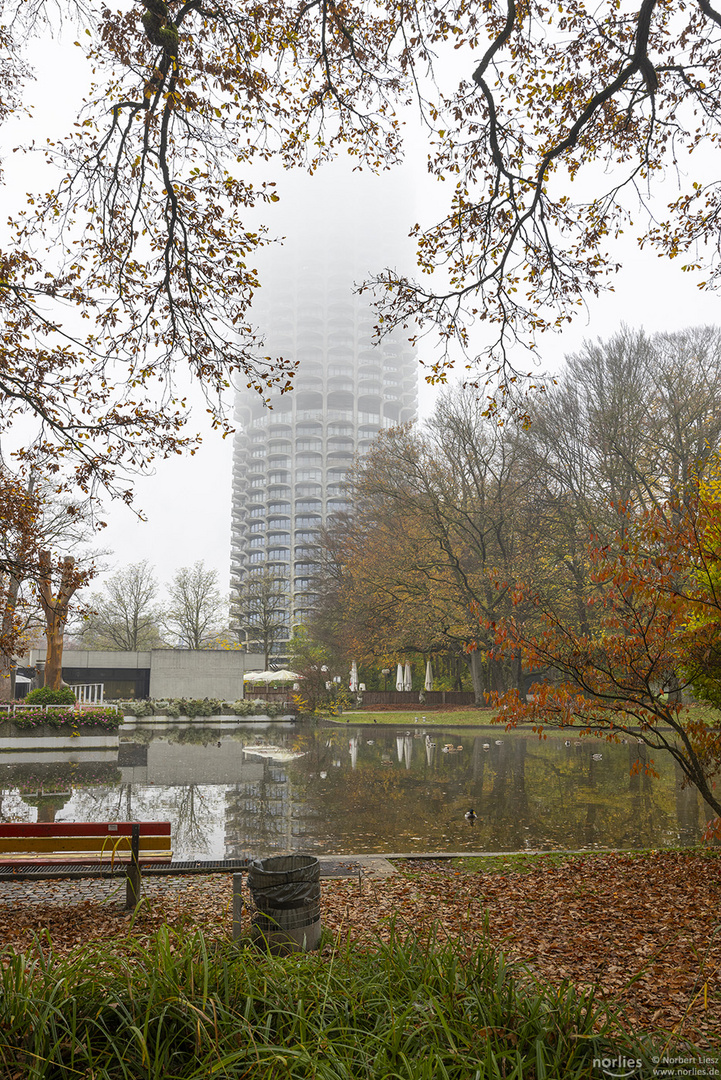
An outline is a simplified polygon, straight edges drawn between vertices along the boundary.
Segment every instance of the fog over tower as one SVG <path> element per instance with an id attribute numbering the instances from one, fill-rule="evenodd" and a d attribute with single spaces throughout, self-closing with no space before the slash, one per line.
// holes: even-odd
<path id="1" fill-rule="evenodd" d="M 368 297 L 355 295 L 352 287 L 372 271 L 397 263 L 397 202 L 359 199 L 359 190 L 372 191 L 367 183 L 352 182 L 353 209 L 346 189 L 342 209 L 333 209 L 328 199 L 316 198 L 314 214 L 306 205 L 283 246 L 273 248 L 260 277 L 263 284 L 254 313 L 266 340 L 266 353 L 300 361 L 292 392 L 271 394 L 272 409 L 268 409 L 254 390 L 242 390 L 236 396 L 237 433 L 234 445 L 231 583 L 235 620 L 246 629 L 254 649 L 272 623 L 273 653 L 283 655 L 293 627 L 304 623 L 315 599 L 310 590 L 315 546 L 320 528 L 335 513 L 348 506 L 343 484 L 356 454 L 363 454 L 381 429 L 411 420 L 416 416 L 418 367 L 414 352 L 401 332 L 374 346 L 372 340 L 375 317 Z M 375 180 L 379 189 L 388 193 L 388 186 Z"/>

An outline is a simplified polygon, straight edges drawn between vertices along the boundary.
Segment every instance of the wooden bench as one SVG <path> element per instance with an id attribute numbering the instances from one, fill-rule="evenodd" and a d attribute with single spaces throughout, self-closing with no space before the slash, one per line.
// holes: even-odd
<path id="1" fill-rule="evenodd" d="M 170 861 L 172 857 L 170 822 L 115 822 L 89 823 L 73 822 L 0 824 L 0 867 L 6 868 L 23 866 L 60 868 L 64 864 L 100 868 L 109 873 L 124 873 L 127 880 L 126 907 L 135 907 L 140 896 L 141 868 L 144 864 Z"/>

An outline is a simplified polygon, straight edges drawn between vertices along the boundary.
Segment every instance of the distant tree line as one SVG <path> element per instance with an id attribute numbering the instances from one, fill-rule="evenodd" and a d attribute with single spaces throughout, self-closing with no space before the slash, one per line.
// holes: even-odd
<path id="1" fill-rule="evenodd" d="M 717 328 L 696 328 L 673 334 L 649 334 L 625 327 L 606 341 L 589 342 L 568 358 L 554 385 L 531 403 L 529 424 L 499 423 L 475 391 L 447 388 L 428 422 L 383 432 L 351 477 L 350 512 L 334 520 L 324 534 L 315 586 L 320 598 L 310 631 L 315 639 L 348 656 L 378 666 L 397 655 L 457 654 L 467 662 L 477 699 L 514 688 L 523 693 L 532 675 L 520 646 L 497 648 L 499 626 L 509 617 L 529 631 L 540 628 L 537 594 L 543 595 L 563 622 L 586 633 L 599 612 L 590 603 L 603 587 L 594 578 L 589 542 L 599 546 L 619 533 L 626 511 L 667 513 L 667 507 L 681 505 L 719 448 L 721 429 L 721 334 Z M 526 600 L 517 591 L 521 581 L 528 591 Z"/>
<path id="2" fill-rule="evenodd" d="M 218 573 L 199 560 L 189 567 L 180 568 L 166 587 L 165 602 L 159 600 L 160 586 L 153 566 L 146 559 L 122 568 L 109 577 L 101 591 L 87 597 L 85 614 L 74 622 L 72 644 L 84 649 L 140 651 L 156 648 L 175 647 L 195 650 L 212 647 L 231 647 L 228 625 L 228 606 L 218 587 Z"/>

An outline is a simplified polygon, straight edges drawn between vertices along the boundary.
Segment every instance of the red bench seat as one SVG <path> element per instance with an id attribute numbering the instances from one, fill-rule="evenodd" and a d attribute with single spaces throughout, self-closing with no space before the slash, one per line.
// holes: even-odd
<path id="1" fill-rule="evenodd" d="M 100 823 L 56 822 L 52 823 L 0 824 L 0 866 L 27 863 L 35 865 L 51 865 L 56 863 L 107 864 L 130 862 L 133 825 L 139 826 L 139 863 L 170 861 L 172 857 L 171 844 L 171 826 L 169 822 L 106 822 Z"/>

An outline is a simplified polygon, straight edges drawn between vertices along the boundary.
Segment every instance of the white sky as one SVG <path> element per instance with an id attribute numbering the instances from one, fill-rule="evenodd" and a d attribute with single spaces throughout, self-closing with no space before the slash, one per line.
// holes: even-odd
<path id="1" fill-rule="evenodd" d="M 105 509 L 109 526 L 100 536 L 99 545 L 114 552 L 108 560 L 109 570 L 145 558 L 156 565 L 160 581 L 168 582 L 175 570 L 200 558 L 218 570 L 222 590 L 228 589 L 229 563 L 232 440 L 207 431 L 201 450 L 195 456 L 159 463 L 154 476 L 137 481 L 136 503 L 148 520 L 140 522 L 121 504 Z M 615 281 L 615 291 L 597 301 L 589 300 L 589 313 L 581 313 L 573 326 L 539 343 L 544 368 L 552 370 L 587 337 L 608 337 L 622 322 L 651 331 L 676 331 L 686 326 L 719 321 L 717 297 L 698 291 L 697 276 L 682 273 L 679 264 L 665 262 L 649 251 L 640 251 L 631 238 L 616 248 L 624 268 Z M 28 85 L 28 96 L 36 104 L 36 120 L 32 126 L 9 124 L 1 135 L 4 148 L 14 145 L 20 138 L 41 141 L 64 130 L 72 121 L 86 78 L 80 50 L 71 45 L 76 33 L 70 27 L 63 42 L 43 45 L 36 62 L 37 82 Z M 430 225 L 443 210 L 443 200 L 450 186 L 427 177 L 423 155 L 423 133 L 414 132 L 408 161 L 400 176 L 408 197 L 408 227 L 417 219 Z M 289 173 L 270 177 L 279 181 L 279 212 L 284 218 L 295 206 L 304 217 L 322 211 L 325 196 L 314 195 L 314 178 Z M 14 155 L 5 161 L 9 189 L 4 194 L 5 207 L 20 203 L 25 189 L 41 187 L 45 180 L 37 158 Z M 421 384 L 421 414 L 429 413 L 438 390 Z M 339 186 L 347 203 L 351 202 L 346 171 L 341 171 Z M 198 405 L 192 429 L 203 426 L 204 408 Z M 675 185 L 669 180 L 668 197 L 658 201 L 663 205 L 675 196 Z M 485 344 L 479 330 L 477 349 Z M 428 355 L 430 348 L 421 346 L 420 355 Z M 458 70 L 459 79 L 469 73 Z M 377 185 L 382 198 L 384 184 Z M 93 586 L 102 585 L 102 575 Z"/>

